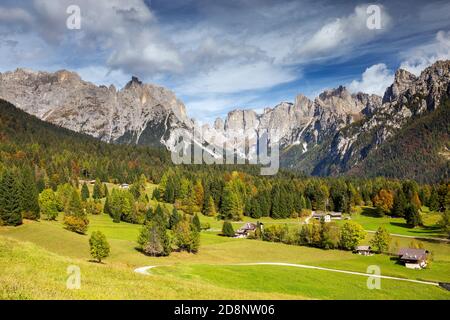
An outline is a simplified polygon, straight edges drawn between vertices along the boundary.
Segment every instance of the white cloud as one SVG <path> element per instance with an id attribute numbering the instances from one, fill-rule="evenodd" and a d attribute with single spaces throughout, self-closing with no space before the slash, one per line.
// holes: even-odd
<path id="1" fill-rule="evenodd" d="M 431 43 L 417 47 L 403 54 L 405 56 L 405 60 L 401 64 L 400 68 L 404 69 L 416 75 L 417 76 L 427 67 L 439 60 L 446 60 L 450 59 L 450 31 L 447 32 L 443 31 L 439 31 L 436 35 L 435 39 Z"/>
<path id="2" fill-rule="evenodd" d="M 347 16 L 338 18 L 325 24 L 310 37 L 299 43 L 295 49 L 294 54 L 299 60 L 307 60 L 321 58 L 336 55 L 340 55 L 347 51 L 352 49 L 359 44 L 367 43 L 378 35 L 388 30 L 391 23 L 391 17 L 381 4 L 380 7 L 381 29 L 369 29 L 367 26 L 367 21 L 370 15 L 366 12 L 368 5 L 360 5 L 355 8 L 353 13 Z"/>
<path id="3" fill-rule="evenodd" d="M 298 75 L 293 72 L 289 69 L 278 66 L 265 62 L 255 62 L 257 63 L 239 64 L 228 63 L 220 65 L 216 68 L 206 73 L 197 76 L 190 80 L 190 82 L 182 85 L 176 89 L 184 94 L 215 93 L 233 93 L 243 91 L 254 90 L 268 88 L 297 79 Z"/>
<path id="4" fill-rule="evenodd" d="M 371 66 L 366 69 L 362 75 L 362 80 L 353 80 L 348 87 L 350 91 L 354 93 L 361 92 L 371 94 L 383 95 L 387 87 L 393 83 L 394 77 L 393 73 L 389 70 L 388 70 L 386 65 L 382 63 Z"/>

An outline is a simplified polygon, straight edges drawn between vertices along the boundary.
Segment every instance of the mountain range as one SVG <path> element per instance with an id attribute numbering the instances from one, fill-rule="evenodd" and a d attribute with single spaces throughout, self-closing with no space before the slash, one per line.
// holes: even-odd
<path id="1" fill-rule="evenodd" d="M 188 118 L 185 105 L 168 89 L 150 84 L 144 84 L 134 76 L 120 91 L 113 86 L 99 86 L 82 80 L 78 74 L 64 70 L 53 73 L 20 69 L 10 72 L 0 73 L 0 98 L 43 120 L 74 131 L 90 135 L 110 143 L 115 143 L 162 146 L 172 151 L 179 140 L 180 130 L 194 138 L 198 145 L 211 153 L 216 153 L 215 146 L 225 145 L 234 150 L 246 150 L 246 143 L 250 148 L 254 147 L 261 131 L 272 131 L 271 142 L 279 144 L 281 166 L 309 174 L 324 176 L 346 174 L 364 176 L 384 175 L 389 177 L 412 178 L 422 181 L 432 181 L 448 178 L 450 153 L 449 132 L 450 61 L 438 61 L 423 71 L 418 77 L 400 68 L 396 73 L 393 84 L 387 88 L 383 97 L 364 93 L 351 94 L 344 86 L 325 91 L 313 100 L 299 94 L 293 103 L 283 102 L 259 114 L 252 110 L 232 110 L 224 119 L 218 118 L 214 124 L 199 126 L 195 120 Z"/>

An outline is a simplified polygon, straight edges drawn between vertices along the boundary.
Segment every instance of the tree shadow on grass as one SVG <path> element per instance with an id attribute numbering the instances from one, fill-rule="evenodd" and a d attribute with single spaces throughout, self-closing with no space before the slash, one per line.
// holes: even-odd
<path id="1" fill-rule="evenodd" d="M 377 208 L 363 207 L 361 213 L 361 215 L 369 217 L 381 218 L 380 217 L 376 209 Z"/>
<path id="2" fill-rule="evenodd" d="M 100 264 L 98 265 L 103 265 L 106 263 L 102 261 L 100 262 L 97 260 L 93 259 L 89 259 L 88 262 L 93 263 Z"/>

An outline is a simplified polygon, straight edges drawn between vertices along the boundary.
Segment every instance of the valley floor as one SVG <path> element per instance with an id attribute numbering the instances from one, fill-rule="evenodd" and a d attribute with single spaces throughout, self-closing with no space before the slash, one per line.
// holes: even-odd
<path id="1" fill-rule="evenodd" d="M 408 270 L 387 255 L 361 256 L 338 250 L 326 250 L 253 240 L 225 238 L 214 232 L 202 232 L 200 252 L 196 254 L 174 253 L 170 257 L 157 258 L 144 256 L 135 249 L 136 241 L 140 226 L 125 223 L 113 224 L 108 215 L 90 216 L 89 234 L 97 229 L 105 233 L 111 245 L 111 256 L 102 264 L 90 262 L 88 238 L 65 230 L 60 222 L 27 222 L 19 227 L 0 227 L 0 298 L 5 299 L 450 299 L 450 292 L 436 286 L 389 279 L 381 279 L 381 289 L 371 290 L 367 288 L 367 278 L 362 276 L 316 269 L 295 268 L 281 265 L 235 265 L 268 262 L 298 264 L 363 273 L 367 273 L 367 267 L 373 265 L 379 266 L 382 275 L 395 277 L 437 282 L 450 282 L 450 245 L 437 242 L 423 242 L 427 249 L 433 251 L 433 261 L 429 269 L 421 270 Z M 81 268 L 81 287 L 78 291 L 66 289 L 67 269 L 71 264 Z M 160 266 L 151 270 L 151 275 L 142 275 L 132 271 L 141 266 Z M 394 238 L 402 245 L 407 245 L 411 240 L 407 238 Z"/>

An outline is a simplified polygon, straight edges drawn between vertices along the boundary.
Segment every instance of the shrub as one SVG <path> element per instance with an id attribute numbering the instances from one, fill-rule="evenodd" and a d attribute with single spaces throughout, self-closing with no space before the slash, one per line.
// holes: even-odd
<path id="1" fill-rule="evenodd" d="M 231 223 L 232 222 L 226 221 L 223 223 L 222 234 L 223 236 L 232 237 L 234 237 L 235 236 L 235 232 Z"/>
<path id="2" fill-rule="evenodd" d="M 71 215 L 65 215 L 64 218 L 64 224 L 66 228 L 67 229 L 74 232 L 81 234 L 85 234 L 86 233 L 89 222 L 87 218 L 80 217 Z"/>

